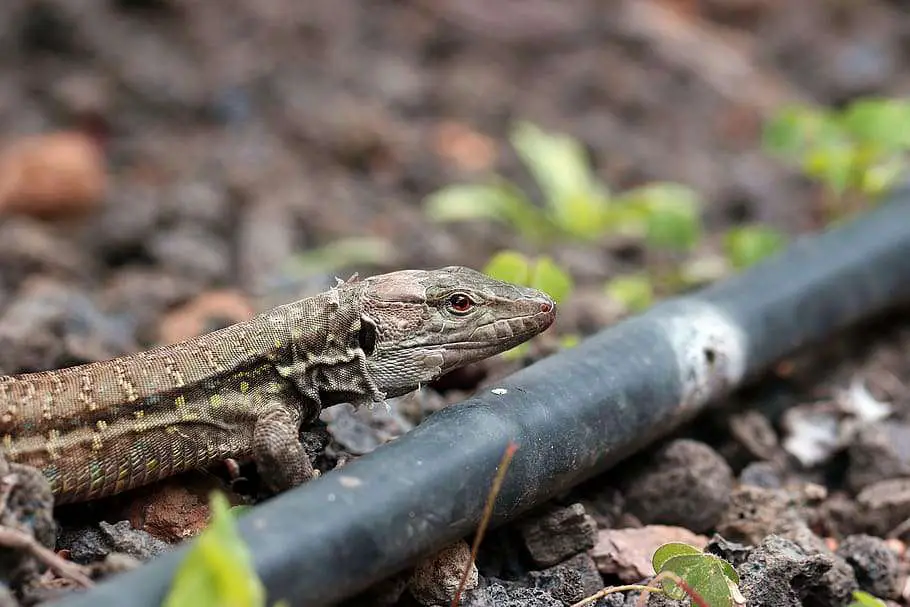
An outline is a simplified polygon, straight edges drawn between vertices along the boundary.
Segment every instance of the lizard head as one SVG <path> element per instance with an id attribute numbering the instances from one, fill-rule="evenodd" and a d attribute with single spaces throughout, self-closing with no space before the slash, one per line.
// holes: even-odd
<path id="1" fill-rule="evenodd" d="M 406 270 L 365 279 L 361 284 L 361 317 L 360 344 L 366 355 L 368 371 L 379 389 L 391 397 L 409 392 L 447 372 L 505 351 L 528 340 L 547 329 L 555 320 L 556 303 L 543 292 L 497 280 L 465 267 L 452 266 L 434 270 Z"/>

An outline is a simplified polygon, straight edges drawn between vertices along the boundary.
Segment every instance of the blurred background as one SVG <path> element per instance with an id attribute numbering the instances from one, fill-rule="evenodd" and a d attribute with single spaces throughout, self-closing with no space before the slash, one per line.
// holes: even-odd
<path id="1" fill-rule="evenodd" d="M 334 276 L 460 263 L 548 289 L 562 304 L 559 333 L 569 341 L 661 297 L 722 277 L 855 208 L 893 179 L 908 137 L 860 155 L 835 123 L 856 100 L 902 94 L 910 17 L 898 3 L 764 0 L 380 1 L 5 0 L 0 8 L 0 265 L 0 370 L 14 372 L 94 360 L 156 343 L 178 340 L 333 284 Z M 886 139 L 908 112 L 893 98 L 890 106 L 860 107 L 845 122 Z"/>
<path id="2" fill-rule="evenodd" d="M 195 336 L 241 320 L 274 305 L 317 293 L 352 275 L 459 264 L 548 291 L 560 304 L 557 325 L 528 344 L 366 416 L 341 406 L 323 411 L 319 439 L 305 445 L 323 472 L 370 451 L 480 386 L 668 297 L 722 279 L 773 254 L 793 240 L 872 207 L 906 174 L 910 135 L 909 13 L 904 3 L 886 0 L 179 0 L 3 0 L 0 4 L 0 374 L 52 369 L 100 360 Z M 772 492 L 768 508 L 751 488 L 843 478 L 853 493 L 907 469 L 908 424 L 850 445 L 847 473 L 839 385 L 876 417 L 889 409 L 844 378 L 869 377 L 875 397 L 907 403 L 907 330 L 886 326 L 884 346 L 862 332 L 809 365 L 781 364 L 756 403 L 772 403 L 773 413 L 749 411 L 698 421 L 695 430 L 719 450 L 688 440 L 658 454 L 624 490 L 634 521 L 676 525 L 702 533 L 729 511 L 725 536 L 750 515 L 789 521 L 790 502 Z M 577 554 L 589 586 L 572 589 L 573 602 L 615 579 L 587 555 L 596 531 L 626 526 L 618 493 L 597 486 L 583 508 L 580 501 L 529 527 L 540 548 L 562 547 L 561 530 L 581 530 L 567 553 L 534 561 L 560 581 L 559 560 Z M 210 474 L 153 487 L 126 510 L 106 516 L 176 543 L 202 528 L 209 517 L 204 495 L 222 482 Z M 892 508 L 892 497 L 910 492 L 884 484 L 878 506 L 834 492 L 818 509 L 817 538 L 805 528 L 813 553 L 850 533 L 906 533 L 909 503 Z M 849 582 L 833 590 L 843 599 L 868 562 L 877 596 L 896 598 L 898 564 L 883 540 L 864 538 L 847 551 Z M 897 446 L 878 470 L 887 434 Z M 899 542 L 900 568 L 907 572 L 906 545 Z M 777 438 L 778 414 L 793 405 Z M 745 491 L 731 499 L 734 473 Z M 625 582 L 639 581 L 651 572 L 633 572 Z M 776 584 L 758 579 L 759 593 Z"/>

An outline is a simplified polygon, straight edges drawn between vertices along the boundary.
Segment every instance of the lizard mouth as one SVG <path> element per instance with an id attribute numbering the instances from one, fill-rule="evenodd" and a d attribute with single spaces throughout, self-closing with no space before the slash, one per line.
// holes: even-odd
<path id="1" fill-rule="evenodd" d="M 555 321 L 556 311 L 555 304 L 547 301 L 547 307 L 542 307 L 541 311 L 533 314 L 514 317 L 508 321 L 498 321 L 481 327 L 475 339 L 450 342 L 445 345 L 445 349 L 465 351 L 476 350 L 505 349 L 521 343 L 547 329 Z M 499 328 L 504 329 L 501 333 Z M 517 327 L 515 323 L 520 323 Z"/>

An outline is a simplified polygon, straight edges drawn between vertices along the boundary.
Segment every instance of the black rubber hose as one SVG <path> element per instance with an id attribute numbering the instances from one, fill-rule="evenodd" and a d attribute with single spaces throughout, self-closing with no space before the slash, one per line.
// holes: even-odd
<path id="1" fill-rule="evenodd" d="M 519 445 L 495 507 L 495 522 L 502 522 L 609 467 L 698 412 L 706 404 L 800 346 L 825 337 L 854 322 L 910 300 L 910 198 L 904 192 L 870 214 L 824 234 L 800 240 L 779 257 L 691 296 L 666 301 L 644 314 L 603 331 L 571 349 L 534 364 L 464 403 L 435 413 L 412 432 L 337 471 L 262 504 L 240 519 L 240 528 L 269 592 L 269 604 L 283 597 L 295 605 L 315 606 L 335 603 L 408 566 L 418 558 L 470 533 L 478 522 L 498 464 L 510 440 Z M 70 606 L 159 606 L 186 548 L 182 548 L 65 601 Z"/>

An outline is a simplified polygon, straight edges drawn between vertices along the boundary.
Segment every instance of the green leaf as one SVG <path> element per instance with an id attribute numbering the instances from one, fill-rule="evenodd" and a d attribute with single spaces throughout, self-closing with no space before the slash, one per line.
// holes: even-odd
<path id="1" fill-rule="evenodd" d="M 620 195 L 603 211 L 601 221 L 603 225 L 603 231 L 634 238 L 644 238 L 648 230 L 648 219 L 650 215 L 650 210 L 630 203 Z"/>
<path id="2" fill-rule="evenodd" d="M 862 175 L 860 187 L 861 191 L 867 196 L 874 197 L 881 195 L 889 191 L 897 184 L 907 168 L 907 160 L 903 157 L 893 157 L 869 167 Z"/>
<path id="3" fill-rule="evenodd" d="M 487 263 L 482 272 L 494 278 L 520 285 L 532 287 L 545 292 L 558 303 L 564 300 L 571 292 L 573 288 L 573 281 L 569 274 L 549 257 L 543 256 L 531 260 L 519 252 L 508 250 L 495 254 Z"/>
<path id="4" fill-rule="evenodd" d="M 516 206 L 530 205 L 528 201 L 516 200 L 510 191 L 496 185 L 472 184 L 464 184 L 445 187 L 427 196 L 424 202 L 425 210 L 431 219 L 438 222 L 480 220 L 506 220 L 514 214 Z"/>
<path id="5" fill-rule="evenodd" d="M 710 607 L 734 607 L 734 600 L 728 583 L 729 579 L 725 565 L 730 566 L 724 560 L 714 555 L 703 553 L 696 554 L 684 554 L 672 557 L 662 563 L 661 571 L 669 571 L 675 574 L 688 584 L 706 603 Z M 665 578 L 660 581 L 666 594 L 672 598 L 683 599 L 689 595 L 671 579 Z"/>
<path id="6" fill-rule="evenodd" d="M 682 185 L 673 183 L 653 183 L 624 192 L 617 202 L 638 209 L 644 218 L 647 243 L 652 246 L 669 250 L 686 251 L 692 249 L 698 242 L 701 236 L 700 199 L 697 193 L 692 189 Z"/>
<path id="7" fill-rule="evenodd" d="M 763 147 L 771 152 L 787 158 L 798 160 L 805 154 L 808 149 L 820 143 L 842 138 L 842 131 L 830 114 L 821 108 L 799 105 L 791 105 L 780 110 L 763 128 Z"/>
<path id="8" fill-rule="evenodd" d="M 846 142 L 831 142 L 817 146 L 809 151 L 803 160 L 802 169 L 808 176 L 821 180 L 836 194 L 840 195 L 854 186 L 854 170 L 857 164 L 856 147 Z"/>
<path id="9" fill-rule="evenodd" d="M 265 590 L 253 566 L 249 551 L 237 532 L 227 499 L 220 492 L 211 496 L 211 520 L 208 526 L 199 536 L 177 571 L 168 594 L 163 604 L 164 607 L 183 607 L 190 604 L 196 607 L 265 607 Z"/>
<path id="10" fill-rule="evenodd" d="M 787 240 L 784 234 L 772 228 L 761 225 L 750 225 L 731 229 L 724 235 L 723 244 L 725 253 L 730 263 L 735 269 L 740 270 L 751 266 L 779 252 L 785 245 Z"/>
<path id="11" fill-rule="evenodd" d="M 676 556 L 687 555 L 702 555 L 703 551 L 691 545 L 681 542 L 670 542 L 661 545 L 657 548 L 652 556 L 652 566 L 656 574 L 663 570 L 665 563 Z"/>
<path id="12" fill-rule="evenodd" d="M 606 294 L 632 312 L 640 312 L 651 306 L 654 301 L 654 289 L 652 280 L 647 274 L 629 274 L 615 277 L 607 283 L 605 290 Z"/>
<path id="13" fill-rule="evenodd" d="M 592 240 L 604 233 L 606 227 L 605 212 L 607 205 L 607 200 L 591 193 L 577 193 L 566 196 L 552 211 L 554 222 L 565 232 L 581 240 Z"/>
<path id="14" fill-rule="evenodd" d="M 605 204 L 608 194 L 595 180 L 591 172 L 589 159 L 584 148 L 578 141 L 567 135 L 548 133 L 528 122 L 518 122 L 511 131 L 510 140 L 518 155 L 533 177 L 544 195 L 547 204 L 559 224 L 565 226 L 577 226 L 581 220 L 572 218 L 576 215 L 592 214 L 598 206 Z"/>
<path id="15" fill-rule="evenodd" d="M 891 150 L 901 150 L 910 148 L 910 104 L 900 99 L 878 98 L 868 98 L 854 101 L 843 111 L 839 121 L 846 132 L 857 142 L 868 143 Z"/>
<path id="16" fill-rule="evenodd" d="M 543 255 L 537 259 L 532 271 L 532 277 L 529 286 L 545 292 L 557 303 L 561 303 L 571 292 L 573 288 L 573 280 L 569 274 L 549 257 Z"/>
<path id="17" fill-rule="evenodd" d="M 499 221 L 510 225 L 527 239 L 539 242 L 551 237 L 556 229 L 549 221 L 541 210 L 531 202 L 518 187 L 506 180 L 496 177 L 491 184 L 476 184 L 454 185 L 443 188 L 428 196 L 424 202 L 425 211 L 432 220 L 439 222 L 481 220 L 490 220 Z"/>
<path id="18" fill-rule="evenodd" d="M 531 262 L 522 254 L 518 252 L 510 250 L 506 250 L 498 253 L 489 260 L 481 272 L 499 280 L 521 285 L 528 286 L 531 279 Z"/>
<path id="19" fill-rule="evenodd" d="M 857 590 L 852 593 L 853 600 L 848 607 L 886 607 L 886 603 L 871 594 L 861 590 Z"/>

